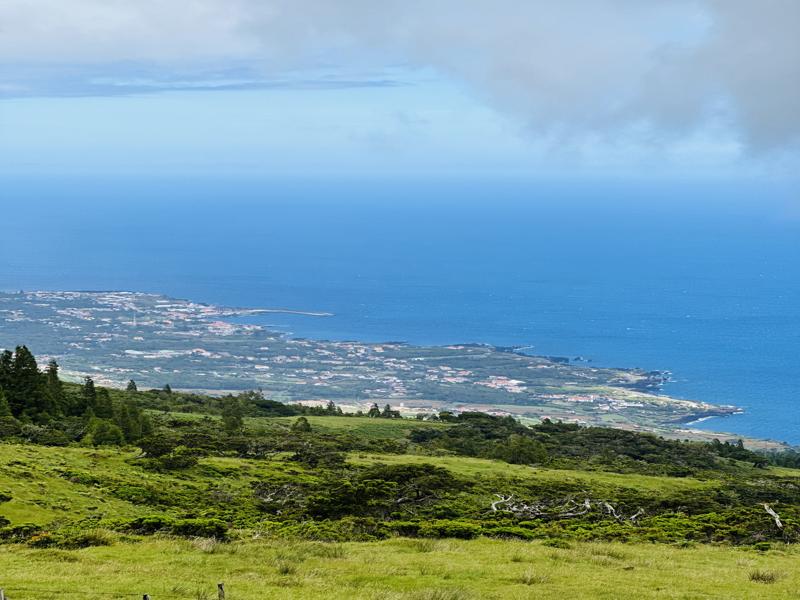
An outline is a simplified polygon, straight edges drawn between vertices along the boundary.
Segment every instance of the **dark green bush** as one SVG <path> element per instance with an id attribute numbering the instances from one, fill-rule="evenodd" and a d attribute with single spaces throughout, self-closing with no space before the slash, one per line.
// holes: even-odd
<path id="1" fill-rule="evenodd" d="M 35 535 L 42 533 L 42 528 L 38 525 L 28 523 L 0 528 L 0 540 L 12 543 L 24 542 L 26 541 Z"/>
<path id="2" fill-rule="evenodd" d="M 481 527 L 475 524 L 461 521 L 445 520 L 435 520 L 424 522 L 420 524 L 419 533 L 421 537 L 446 538 L 471 539 L 477 537 L 481 532 Z"/>
<path id="3" fill-rule="evenodd" d="M 211 518 L 197 518 L 195 519 L 184 519 L 175 521 L 170 528 L 170 533 L 180 536 L 187 537 L 204 537 L 220 539 L 224 539 L 227 537 L 228 529 L 227 525 L 220 520 Z"/>

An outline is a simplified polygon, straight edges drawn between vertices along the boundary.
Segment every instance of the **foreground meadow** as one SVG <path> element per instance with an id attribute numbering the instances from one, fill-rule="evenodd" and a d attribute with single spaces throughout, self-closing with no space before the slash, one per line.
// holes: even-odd
<path id="1" fill-rule="evenodd" d="M 0 546 L 0 585 L 10 600 L 27 599 L 133 597 L 202 599 L 218 597 L 216 583 L 224 581 L 228 600 L 315 599 L 319 598 L 444 600 L 540 598 L 544 599 L 699 598 L 800 598 L 800 554 L 795 548 L 779 549 L 763 553 L 749 549 L 700 545 L 682 548 L 650 544 L 570 543 L 555 547 L 539 542 L 481 539 L 467 541 L 394 539 L 380 542 L 330 544 L 270 539 L 248 539 L 222 543 L 206 539 L 185 540 L 157 537 L 139 541 L 112 539 L 111 545 L 77 550 L 33 549 L 16 545 Z"/>

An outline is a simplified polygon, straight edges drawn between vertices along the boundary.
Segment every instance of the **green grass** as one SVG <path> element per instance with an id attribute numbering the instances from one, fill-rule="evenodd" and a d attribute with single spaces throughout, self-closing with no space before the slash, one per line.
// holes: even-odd
<path id="1" fill-rule="evenodd" d="M 800 554 L 795 548 L 764 553 L 726 547 L 702 546 L 682 549 L 660 545 L 576 544 L 567 549 L 550 548 L 540 543 L 481 539 L 472 541 L 397 539 L 383 542 L 332 544 L 249 539 L 223 544 L 202 540 L 187 541 L 164 538 L 152 538 L 136 543 L 119 541 L 111 546 L 72 551 L 37 550 L 16 546 L 0 546 L 0 585 L 11 599 L 42 600 L 60 598 L 100 598 L 117 594 L 150 594 L 152 598 L 216 598 L 216 582 L 225 582 L 228 599 L 236 600 L 349 598 L 353 600 L 368 599 L 453 600 L 503 599 L 748 598 L 800 598 L 800 573 L 796 567 Z"/>
<path id="2" fill-rule="evenodd" d="M 302 477 L 307 476 L 291 464 L 281 461 L 261 461 L 225 458 L 207 458 L 195 469 L 173 473 L 155 473 L 127 463 L 139 453 L 114 449 L 104 450 L 80 448 L 58 448 L 30 445 L 0 444 L 0 491 L 12 495 L 12 500 L 0 505 L 0 513 L 14 524 L 33 523 L 40 525 L 57 526 L 60 522 L 81 520 L 88 518 L 130 518 L 163 511 L 161 507 L 157 509 L 117 498 L 108 489 L 112 483 L 122 486 L 145 486 L 168 492 L 220 490 L 230 494 L 248 493 L 251 481 L 267 476 Z M 100 479 L 104 485 L 88 484 L 78 481 L 72 474 Z"/>
<path id="3" fill-rule="evenodd" d="M 393 455 L 354 453 L 349 460 L 353 463 L 366 465 L 378 463 L 395 464 L 409 464 L 430 463 L 446 468 L 454 473 L 470 478 L 485 476 L 505 476 L 525 479 L 548 480 L 564 483 L 599 484 L 623 488 L 635 488 L 643 490 L 660 492 L 705 489 L 719 484 L 715 481 L 704 481 L 692 478 L 663 477 L 634 474 L 622 474 L 599 471 L 583 471 L 564 469 L 551 469 L 509 464 L 502 461 L 455 456 Z"/>
<path id="4" fill-rule="evenodd" d="M 160 473 L 145 470 L 129 461 L 137 455 L 137 451 L 104 450 L 81 448 L 58 448 L 30 445 L 0 444 L 0 491 L 13 496 L 11 501 L 0 505 L 0 514 L 17 524 L 26 522 L 48 525 L 91 518 L 130 518 L 152 513 L 154 508 L 120 499 L 109 492 L 108 481 L 119 485 L 144 486 L 167 491 L 201 492 L 223 488 L 226 493 L 247 495 L 252 481 L 268 476 L 294 479 L 313 476 L 297 465 L 281 460 L 252 460 L 212 457 L 202 459 L 199 466 L 187 471 Z M 619 488 L 635 488 L 657 493 L 709 488 L 719 482 L 686 478 L 674 478 L 590 471 L 555 470 L 508 464 L 500 461 L 452 456 L 431 456 L 355 453 L 350 455 L 350 462 L 363 465 L 379 463 L 433 463 L 466 478 L 497 476 Z M 72 477 L 72 473 L 102 479 L 103 485 L 85 484 Z M 338 423 L 344 419 L 330 418 Z M 327 417 L 316 417 L 323 422 Z"/>
<path id="5" fill-rule="evenodd" d="M 699 545 L 683 548 L 660 544 L 639 544 L 519 541 L 482 538 L 469 541 L 395 538 L 388 541 L 332 544 L 257 536 L 256 529 L 234 531 L 230 544 L 206 539 L 185 540 L 161 536 L 142 537 L 99 531 L 112 544 L 76 550 L 40 549 L 19 545 L 0 545 L 0 585 L 11 599 L 99 598 L 121 595 L 195 599 L 216 598 L 216 582 L 225 581 L 229 600 L 285 598 L 312 599 L 318 598 L 440 600 L 516 599 L 735 598 L 800 598 L 800 547 L 776 545 L 767 552 L 729 546 Z M 292 480 L 316 477 L 314 472 L 279 457 L 261 461 L 209 456 L 189 470 L 163 473 L 145 470 L 132 460 L 138 452 L 114 449 L 60 448 L 0 443 L 0 490 L 13 498 L 0 506 L 0 513 L 14 524 L 30 522 L 49 527 L 82 520 L 95 527 L 91 519 L 130 518 L 147 514 L 192 511 L 192 494 L 229 493 L 238 510 L 248 513 L 252 483 L 266 478 Z M 357 464 L 433 463 L 467 479 L 480 480 L 494 477 L 578 485 L 598 490 L 637 489 L 655 496 L 710 489 L 721 481 L 589 471 L 544 469 L 468 457 L 351 453 L 348 461 Z M 408 425 L 386 420 L 311 417 L 314 429 L 344 427 L 361 435 L 396 437 L 404 435 Z M 190 499 L 188 504 L 155 507 L 120 499 L 115 486 L 148 486 Z M 774 475 L 797 476 L 797 470 L 769 469 Z M 99 480 L 96 484 L 80 479 L 88 474 Z"/>
<path id="6" fill-rule="evenodd" d="M 451 426 L 446 423 L 423 421 L 408 419 L 379 419 L 363 417 L 346 417 L 308 416 L 307 418 L 313 430 L 322 433 L 348 433 L 373 439 L 401 439 L 406 437 L 411 430 L 422 428 L 442 428 Z M 282 417 L 278 418 L 258 418 L 248 419 L 248 422 L 253 424 L 262 423 L 282 422 L 288 425 L 294 422 L 299 417 Z"/>

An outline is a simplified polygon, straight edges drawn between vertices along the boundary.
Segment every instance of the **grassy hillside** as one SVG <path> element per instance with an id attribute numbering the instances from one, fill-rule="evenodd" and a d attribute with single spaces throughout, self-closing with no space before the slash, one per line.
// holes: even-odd
<path id="1" fill-rule="evenodd" d="M 780 459 L 750 452 L 742 444 L 669 441 L 653 435 L 545 421 L 531 426 L 479 413 L 441 414 L 430 420 L 405 420 L 389 407 L 371 410 L 372 417 L 344 416 L 333 403 L 323 407 L 287 406 L 253 393 L 218 398 L 162 391 L 144 392 L 61 385 L 52 367 L 44 380 L 29 356 L 25 368 L 6 370 L 6 396 L 0 403 L 0 585 L 10 598 L 102 597 L 211 598 L 218 580 L 227 583 L 230 598 L 402 598 L 436 600 L 483 598 L 672 598 L 791 597 L 798 583 L 794 568 L 800 531 L 800 475 L 793 455 Z"/>
<path id="2" fill-rule="evenodd" d="M 152 598 L 210 598 L 218 581 L 226 582 L 229 598 L 245 599 L 338 597 L 436 600 L 492 598 L 790 598 L 800 587 L 800 575 L 795 567 L 800 556 L 794 545 L 773 544 L 767 552 L 756 548 L 691 544 L 607 543 L 545 538 L 531 541 L 484 538 L 470 540 L 393 538 L 372 542 L 322 542 L 305 540 L 271 529 L 271 517 L 259 514 L 256 505 L 248 502 L 254 482 L 277 478 L 314 481 L 315 473 L 278 455 L 266 460 L 208 456 L 189 469 L 156 473 L 137 463 L 138 450 L 48 447 L 0 443 L 0 490 L 13 498 L 0 506 L 0 512 L 13 523 L 36 523 L 48 531 L 80 523 L 82 533 L 94 536 L 91 547 L 66 549 L 57 545 L 39 548 L 17 543 L 0 545 L 0 584 L 11 598 L 45 599 L 58 597 L 61 590 L 91 589 L 108 595 L 150 593 Z M 609 495 L 633 493 L 662 498 L 693 492 L 714 495 L 726 482 L 713 478 L 670 477 L 529 467 L 492 460 L 453 456 L 440 457 L 352 452 L 347 461 L 356 466 L 432 463 L 464 478 L 558 486 L 571 485 Z M 202 514 L 226 517 L 225 505 L 237 507 L 227 518 L 240 521 L 225 543 L 202 537 L 147 536 L 113 530 L 113 522 L 159 513 L 178 518 Z M 381 428 L 389 436 L 403 435 L 405 423 Z M 780 468 L 779 476 L 798 477 L 799 472 Z M 333 417 L 313 420 L 320 428 Z M 153 499 L 147 490 L 158 490 L 163 496 Z M 364 419 L 355 429 L 371 427 Z"/>

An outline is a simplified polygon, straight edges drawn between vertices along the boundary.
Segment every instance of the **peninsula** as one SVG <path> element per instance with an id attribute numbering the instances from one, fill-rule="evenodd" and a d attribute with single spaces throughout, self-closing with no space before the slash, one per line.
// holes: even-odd
<path id="1" fill-rule="evenodd" d="M 133 379 L 141 388 L 170 386 L 175 389 L 211 393 L 259 389 L 273 399 L 287 402 L 322 403 L 332 400 L 345 410 L 355 411 L 372 405 L 389 403 L 407 416 L 444 411 L 479 411 L 534 420 L 545 418 L 658 433 L 674 437 L 708 437 L 713 435 L 687 428 L 688 422 L 738 412 L 737 407 L 669 397 L 659 392 L 668 374 L 661 371 L 599 367 L 566 358 L 531 356 L 519 349 L 473 344 L 418 346 L 397 342 L 375 343 L 297 339 L 262 326 L 237 322 L 234 318 L 285 309 L 228 308 L 150 294 L 130 292 L 39 292 L 0 293 L 0 349 L 25 343 L 40 357 L 57 359 L 66 378 L 77 381 L 88 375 L 102 385 L 122 387 Z M 323 317 L 328 313 L 301 313 Z"/>

